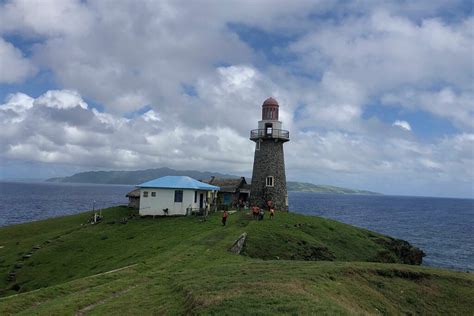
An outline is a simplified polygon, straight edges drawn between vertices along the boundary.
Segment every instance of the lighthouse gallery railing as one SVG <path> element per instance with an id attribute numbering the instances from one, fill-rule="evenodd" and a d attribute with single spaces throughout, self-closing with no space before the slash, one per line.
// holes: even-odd
<path id="1" fill-rule="evenodd" d="M 256 130 L 251 130 L 250 135 L 250 139 L 267 138 L 276 138 L 285 139 L 289 140 L 289 131 L 280 129 L 254 129 Z"/>

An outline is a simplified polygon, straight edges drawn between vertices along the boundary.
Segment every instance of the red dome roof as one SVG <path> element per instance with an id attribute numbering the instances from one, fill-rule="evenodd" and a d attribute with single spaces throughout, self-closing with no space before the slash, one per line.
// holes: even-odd
<path id="1" fill-rule="evenodd" d="M 275 106 L 279 106 L 278 102 L 277 101 L 277 100 L 272 97 L 267 98 L 263 103 L 263 106 L 268 106 L 272 105 Z"/>

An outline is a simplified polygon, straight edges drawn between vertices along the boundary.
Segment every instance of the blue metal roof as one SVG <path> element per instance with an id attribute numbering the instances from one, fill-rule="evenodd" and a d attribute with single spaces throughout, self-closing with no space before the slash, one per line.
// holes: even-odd
<path id="1" fill-rule="evenodd" d="M 154 188 L 177 189 L 188 189 L 211 190 L 217 190 L 221 189 L 217 186 L 210 185 L 196 180 L 190 177 L 186 176 L 166 176 L 159 178 L 137 185 L 137 187 L 142 188 Z"/>

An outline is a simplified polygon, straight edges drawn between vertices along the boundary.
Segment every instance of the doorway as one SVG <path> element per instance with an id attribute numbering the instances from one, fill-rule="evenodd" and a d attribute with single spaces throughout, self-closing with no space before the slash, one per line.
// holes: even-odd
<path id="1" fill-rule="evenodd" d="M 202 193 L 200 194 L 199 203 L 199 208 L 201 209 L 205 206 L 203 205 L 204 203 L 204 194 Z"/>
<path id="2" fill-rule="evenodd" d="M 266 123 L 265 126 L 265 133 L 267 136 L 272 135 L 273 131 L 273 124 L 271 123 Z"/>

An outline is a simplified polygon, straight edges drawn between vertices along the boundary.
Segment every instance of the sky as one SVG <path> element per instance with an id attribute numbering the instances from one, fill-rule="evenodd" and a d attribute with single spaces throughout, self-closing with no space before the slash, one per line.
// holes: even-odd
<path id="1" fill-rule="evenodd" d="M 387 194 L 474 198 L 474 21 L 472 1 L 332 1 L 302 0 L 174 1 L 0 0 L 0 179 L 48 178 L 92 170 L 133 170 L 164 167 L 251 176 L 255 144 L 249 140 L 249 131 L 257 127 L 263 101 L 271 95 L 278 100 L 283 128 L 290 131 L 290 142 L 284 144 L 287 179 L 376 191 Z"/>

